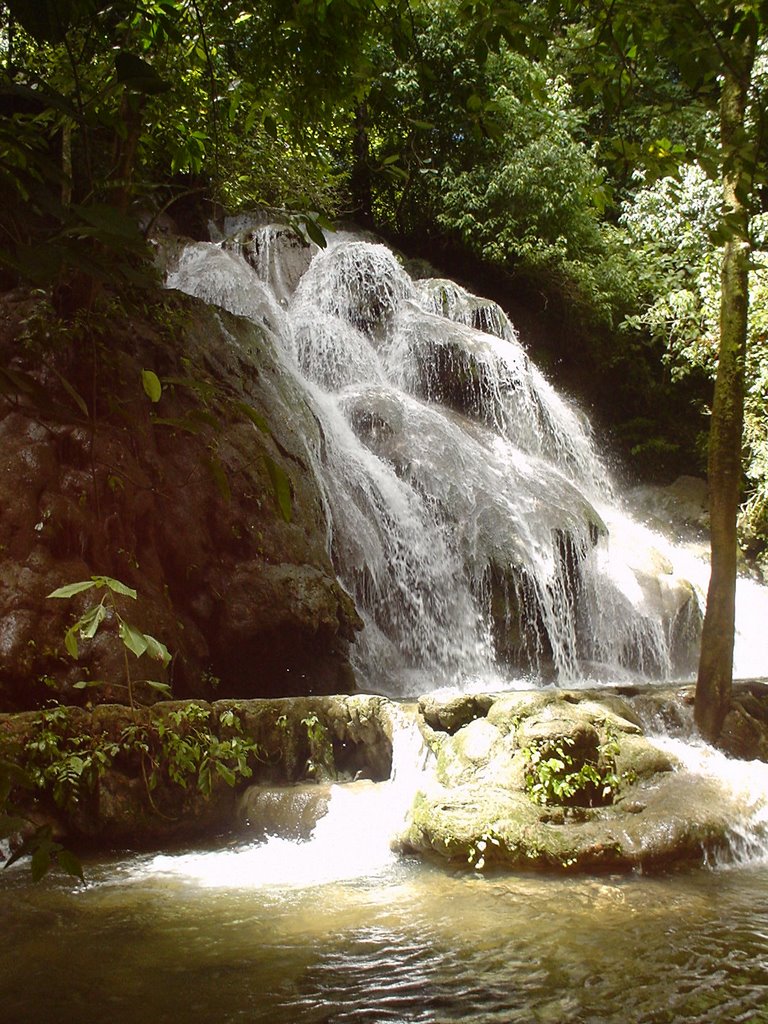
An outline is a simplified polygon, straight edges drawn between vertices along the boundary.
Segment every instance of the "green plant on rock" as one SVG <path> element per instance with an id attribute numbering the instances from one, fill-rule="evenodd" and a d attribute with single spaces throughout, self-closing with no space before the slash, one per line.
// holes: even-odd
<path id="1" fill-rule="evenodd" d="M 55 863 L 65 873 L 83 880 L 83 870 L 79 859 L 54 838 L 50 825 L 36 825 L 23 810 L 15 805 L 12 798 L 13 790 L 19 788 L 30 790 L 34 785 L 29 773 L 13 762 L 0 757 L 0 839 L 10 839 L 28 830 L 21 843 L 8 854 L 3 867 L 7 868 L 25 856 L 30 856 L 30 867 L 33 881 L 39 881 Z"/>
<path id="2" fill-rule="evenodd" d="M 623 781 L 628 780 L 628 773 L 619 775 L 616 770 L 616 756 L 619 751 L 618 739 L 610 733 L 605 742 L 598 746 L 596 759 L 580 757 L 574 753 L 575 740 L 568 736 L 561 736 L 554 739 L 534 739 L 522 752 L 526 762 L 525 779 L 526 791 L 535 802 L 545 805 L 593 806 L 611 803 L 616 797 Z"/>
<path id="3" fill-rule="evenodd" d="M 65 872 L 83 879 L 83 871 L 79 859 L 54 838 L 51 825 L 40 825 L 18 804 L 18 794 L 23 789 L 49 800 L 69 816 L 96 791 L 100 779 L 115 761 L 139 761 L 150 806 L 161 814 L 151 795 L 163 778 L 185 789 L 191 784 L 206 798 L 210 797 L 217 777 L 230 786 L 251 777 L 253 760 L 262 758 L 259 746 L 243 735 L 240 720 L 232 709 L 223 712 L 215 725 L 210 710 L 195 704 L 189 704 L 169 712 L 132 709 L 133 721 L 121 730 L 116 739 L 105 731 L 82 730 L 73 709 L 58 706 L 39 712 L 25 741 L 12 749 L 0 750 L 0 840 L 22 835 L 23 839 L 6 859 L 5 868 L 27 855 L 31 857 L 32 878 L 37 881 L 55 864 Z"/>
<path id="4" fill-rule="evenodd" d="M 232 710 L 225 711 L 219 718 L 219 730 L 214 727 L 211 711 L 196 704 L 190 704 L 167 713 L 149 710 L 144 721 L 136 719 L 120 731 L 118 739 L 111 739 L 106 732 L 84 732 L 73 727 L 68 708 L 58 707 L 41 712 L 36 720 L 31 734 L 22 747 L 17 758 L 22 784 L 50 797 L 57 806 L 71 813 L 87 795 L 94 792 L 100 778 L 116 759 L 136 758 L 140 759 L 149 797 L 164 776 L 176 786 L 187 788 L 190 782 L 206 797 L 210 796 L 216 776 L 231 787 L 252 775 L 251 761 L 261 756 L 256 743 L 243 736 L 239 720 Z M 12 833 L 10 814 L 0 818 Z M 17 783 L 16 776 L 9 776 L 6 789 Z M 224 729 L 229 735 L 218 735 Z"/>
<path id="5" fill-rule="evenodd" d="M 488 856 L 490 852 L 489 847 L 501 848 L 501 838 L 498 833 L 492 826 L 483 831 L 477 840 L 471 844 L 467 852 L 467 861 L 474 870 L 480 872 L 486 867 Z"/>
<path id="6" fill-rule="evenodd" d="M 69 727 L 69 716 L 65 707 L 56 707 L 41 712 L 23 749 L 23 764 L 34 788 L 51 794 L 56 805 L 70 811 L 77 805 L 85 791 L 93 791 L 100 776 L 110 765 L 121 749 L 119 744 L 110 740 L 103 734 L 76 732 Z"/>
<path id="7" fill-rule="evenodd" d="M 125 682 L 130 706 L 134 707 L 134 685 L 137 681 L 132 678 L 128 656 L 129 651 L 139 658 L 145 655 L 167 667 L 172 657 L 164 644 L 149 634 L 143 632 L 126 620 L 118 605 L 118 598 L 137 599 L 137 592 L 116 579 L 102 575 L 93 575 L 90 580 L 71 583 L 58 588 L 46 596 L 53 599 L 69 599 L 79 594 L 92 589 L 103 591 L 101 599 L 91 607 L 66 631 L 64 641 L 67 652 L 77 661 L 79 654 L 79 640 L 93 639 L 102 624 L 111 612 L 118 625 L 118 634 L 124 648 Z M 165 694 L 170 694 L 169 684 L 152 680 L 142 680 L 146 685 Z M 74 684 L 75 690 L 102 685 L 103 680 L 81 680 Z"/>
<path id="8" fill-rule="evenodd" d="M 83 872 L 79 858 L 54 839 L 51 825 L 37 825 L 27 813 L 13 803 L 13 791 L 24 789 L 50 795 L 56 805 L 69 812 L 74 811 L 84 794 L 93 792 L 99 778 L 120 751 L 120 746 L 103 734 L 75 732 L 70 726 L 70 718 L 66 708 L 56 707 L 42 711 L 35 721 L 31 734 L 13 763 L 0 758 L 0 838 L 24 835 L 23 841 L 9 854 L 4 866 L 7 867 L 29 854 L 33 880 L 38 881 L 54 864 L 67 873 L 83 879 Z"/>
<path id="9" fill-rule="evenodd" d="M 305 727 L 309 749 L 309 756 L 306 762 L 306 770 L 309 775 L 315 777 L 326 775 L 333 775 L 335 771 L 335 763 L 332 743 L 327 729 L 315 713 L 311 713 L 301 720 L 301 724 Z"/>
<path id="10" fill-rule="evenodd" d="M 167 720 L 155 714 L 150 716 L 151 725 L 161 746 L 160 756 L 150 777 L 150 784 L 154 789 L 159 779 L 159 773 L 164 770 L 173 782 L 185 789 L 191 780 L 205 797 L 211 794 L 215 777 L 220 777 L 229 787 L 252 775 L 250 760 L 261 755 L 257 744 L 243 736 L 240 721 L 231 709 L 220 716 L 220 724 L 232 733 L 228 738 L 221 738 L 212 730 L 211 711 L 196 704 L 190 704 L 169 714 Z"/>

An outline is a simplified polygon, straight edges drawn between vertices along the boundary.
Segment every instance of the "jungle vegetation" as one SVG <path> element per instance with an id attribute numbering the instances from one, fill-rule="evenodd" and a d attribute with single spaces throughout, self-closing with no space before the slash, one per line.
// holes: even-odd
<path id="1" fill-rule="evenodd" d="M 636 477 L 703 471 L 708 461 L 712 499 L 713 570 L 697 714 L 704 734 L 716 737 L 729 693 L 737 542 L 757 563 L 768 567 L 768 281 L 767 157 L 768 2 L 759 0 L 259 0 L 9 0 L 0 7 L 0 284 L 7 289 L 22 284 L 48 290 L 56 313 L 66 321 L 96 309 L 109 288 L 132 294 L 156 287 L 145 236 L 164 212 L 193 235 L 221 211 L 265 206 L 282 210 L 305 235 L 319 241 L 324 223 L 351 218 L 440 265 L 482 275 L 520 323 L 530 323 L 534 355 L 586 399 Z"/>

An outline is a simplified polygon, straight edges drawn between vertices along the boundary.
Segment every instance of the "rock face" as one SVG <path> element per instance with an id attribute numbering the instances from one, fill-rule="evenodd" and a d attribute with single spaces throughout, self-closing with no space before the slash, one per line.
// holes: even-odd
<path id="1" fill-rule="evenodd" d="M 399 848 L 443 861 L 475 865 L 566 870 L 623 869 L 700 860 L 725 842 L 732 809 L 716 780 L 679 773 L 677 762 L 643 735 L 639 714 L 627 697 L 578 691 L 544 692 L 458 698 L 443 705 L 431 698 L 422 702 L 428 740 L 437 758 L 434 778 L 417 796 Z"/>
<path id="2" fill-rule="evenodd" d="M 140 681 L 145 678 L 170 683 L 175 696 L 259 696 L 350 691 L 355 685 L 347 653 L 360 623 L 350 598 L 337 583 L 326 548 L 327 522 L 304 439 L 316 436 L 318 424 L 280 369 L 268 334 L 255 324 L 177 294 L 162 294 L 142 317 L 121 318 L 114 308 L 92 317 L 88 329 L 62 323 L 34 296 L 13 292 L 0 305 L 0 385 L 0 709 L 17 710 L 39 707 L 53 696 L 67 703 L 126 701 L 124 648 L 116 635 L 115 611 L 165 643 L 174 657 L 167 672 L 159 663 L 129 659 L 134 694 L 147 704 L 158 695 Z M 121 597 L 91 641 L 82 641 L 77 663 L 64 651 L 64 631 L 93 603 L 93 591 L 66 601 L 45 600 L 55 588 L 99 574 L 117 578 L 138 592 L 136 602 Z M 154 403 L 141 385 L 145 369 L 163 381 L 161 398 Z"/>

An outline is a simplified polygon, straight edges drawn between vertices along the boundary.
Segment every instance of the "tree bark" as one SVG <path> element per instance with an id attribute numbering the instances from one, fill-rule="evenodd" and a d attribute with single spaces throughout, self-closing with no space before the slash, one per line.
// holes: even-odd
<path id="1" fill-rule="evenodd" d="M 368 111 L 365 103 L 361 103 L 356 106 L 355 115 L 353 145 L 353 163 L 350 182 L 354 216 L 363 227 L 373 227 L 372 188 L 368 128 Z"/>
<path id="2" fill-rule="evenodd" d="M 694 710 L 696 725 L 705 739 L 713 743 L 719 736 L 731 702 L 735 624 L 735 598 L 737 571 L 737 519 L 740 494 L 745 361 L 748 307 L 749 212 L 744 200 L 744 181 L 749 179 L 743 147 L 745 120 L 755 48 L 755 35 L 750 32 L 745 38 L 733 44 L 724 74 L 720 104 L 720 129 L 723 166 L 723 193 L 729 231 L 722 260 L 719 352 L 709 438 L 709 464 L 711 571 L 703 629 Z"/>

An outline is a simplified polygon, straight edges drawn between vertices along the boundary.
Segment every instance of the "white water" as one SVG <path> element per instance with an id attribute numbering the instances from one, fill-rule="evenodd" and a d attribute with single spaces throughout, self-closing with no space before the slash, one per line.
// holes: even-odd
<path id="1" fill-rule="evenodd" d="M 221 245 L 193 244 L 167 283 L 250 318 L 270 332 L 286 371 L 299 383 L 322 425 L 323 451 L 307 450 L 326 501 L 330 550 L 341 582 L 352 593 L 366 626 L 354 657 L 362 683 L 395 695 L 423 689 L 467 692 L 539 685 L 552 681 L 576 685 L 691 676 L 709 569 L 703 548 L 645 524 L 620 500 L 584 416 L 557 393 L 532 363 L 502 309 L 446 280 L 412 280 L 387 248 L 344 233 L 331 236 L 327 250 L 301 248 L 283 228 L 262 227 Z M 273 836 L 265 845 L 221 853 L 154 858 L 150 871 L 196 879 L 201 885 L 306 884 L 379 873 L 391 863 L 389 844 L 418 785 L 418 757 L 411 752 L 411 770 L 398 769 L 390 783 L 334 789 L 328 813 L 318 824 L 309 843 L 297 845 Z M 710 748 L 675 739 L 659 738 L 691 773 L 717 777 L 733 810 L 732 858 L 754 860 L 766 855 L 768 768 L 726 759 Z M 744 578 L 738 584 L 735 676 L 768 676 L 768 589 Z"/>
<path id="2" fill-rule="evenodd" d="M 306 449 L 326 502 L 329 546 L 340 580 L 353 596 L 366 625 L 353 654 L 361 684 L 396 696 L 446 685 L 461 689 L 564 683 L 684 677 L 692 672 L 708 571 L 705 560 L 637 522 L 619 501 L 585 417 L 554 390 L 529 359 L 502 309 L 446 280 L 413 281 L 386 247 L 339 232 L 324 250 L 300 247 L 285 229 L 264 226 L 223 245 L 195 243 L 185 251 L 167 283 L 257 321 L 271 335 L 286 372 L 299 383 L 322 426 L 323 450 Z M 740 584 L 737 675 L 768 675 L 768 633 L 759 624 L 768 609 L 767 589 L 746 580 Z"/>
<path id="3" fill-rule="evenodd" d="M 134 880 L 160 876 L 205 888 L 266 888 L 275 886 L 297 889 L 355 878 L 379 875 L 396 862 L 390 843 L 403 825 L 416 791 L 425 778 L 425 769 L 431 757 L 415 721 L 404 714 L 395 714 L 393 724 L 392 768 L 389 780 L 378 783 L 365 781 L 334 785 L 326 814 L 319 819 L 307 842 L 297 843 L 273 834 L 262 844 L 245 843 L 233 849 L 175 855 L 159 855 L 134 866 L 131 876 Z"/>
<path id="4" fill-rule="evenodd" d="M 768 864 L 768 764 L 761 761 L 746 761 L 730 758 L 697 738 L 684 739 L 667 736 L 655 736 L 654 743 L 677 759 L 686 773 L 714 780 L 722 792 L 722 806 L 728 818 L 727 848 L 714 857 L 712 867 L 727 867 Z"/>

